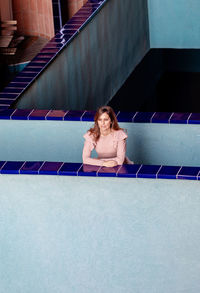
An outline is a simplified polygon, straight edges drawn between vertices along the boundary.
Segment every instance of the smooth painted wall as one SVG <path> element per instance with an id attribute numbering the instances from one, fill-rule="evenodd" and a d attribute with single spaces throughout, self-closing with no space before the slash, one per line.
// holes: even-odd
<path id="1" fill-rule="evenodd" d="M 109 101 L 125 81 L 132 71 L 148 51 L 150 46 L 149 41 L 148 19 L 147 4 L 146 0 L 128 0 L 124 1 L 118 0 L 109 0 L 100 11 L 75 38 L 56 58 L 27 90 L 21 96 L 15 106 L 17 108 L 58 109 L 93 110 Z"/>
<path id="2" fill-rule="evenodd" d="M 148 0 L 149 21 L 150 39 L 150 47 L 153 48 L 200 48 L 200 40 L 199 36 L 200 28 L 200 0 L 175 0 L 177 1 L 171 0 L 164 1 L 162 0 Z"/>
<path id="3" fill-rule="evenodd" d="M 180 293 L 185 292 L 196 293 L 200 291 L 199 265 L 200 261 L 200 215 L 199 211 L 200 199 L 199 195 L 200 181 L 150 179 L 83 177 L 32 175 L 0 175 L 0 273 L 0 293 L 19 293 L 23 292 L 36 293 L 89 293 L 93 292 L 98 293 L 153 293 L 157 292 L 168 293 Z"/>
<path id="4" fill-rule="evenodd" d="M 82 150 L 84 141 L 83 134 L 92 126 L 93 122 L 48 121 L 0 120 L 0 161 L 43 161 L 82 162 Z M 136 163 L 145 164 L 197 166 L 200 166 L 200 154 L 199 150 L 200 138 L 200 125 L 176 124 L 130 123 L 120 123 L 120 126 L 128 131 L 127 156 Z"/>

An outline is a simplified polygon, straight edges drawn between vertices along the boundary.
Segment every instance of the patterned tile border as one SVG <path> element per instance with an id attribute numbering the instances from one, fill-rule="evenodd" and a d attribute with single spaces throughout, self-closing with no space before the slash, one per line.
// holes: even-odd
<path id="1" fill-rule="evenodd" d="M 45 110 L 29 109 L 25 110 L 19 109 L 9 109 L 5 108 L 0 110 L 0 119 L 17 120 L 49 120 L 72 121 L 94 121 L 95 111 L 88 111 L 66 110 L 68 111 L 60 110 Z M 120 111 L 116 113 L 119 122 L 142 123 L 153 123 L 184 124 L 200 124 L 200 113 L 179 113 L 157 112 L 122 112 Z"/>
<path id="2" fill-rule="evenodd" d="M 88 0 L 84 6 L 67 22 L 45 46 L 32 60 L 8 85 L 4 90 L 0 92 L 0 109 L 9 109 L 12 105 L 20 96 L 36 79 L 43 71 L 56 57 L 60 53 L 62 49 L 69 45 L 71 42 L 80 32 L 91 20 L 108 0 Z M 59 28 L 60 23 L 55 26 Z M 56 3 L 58 4 L 58 0 Z"/>
<path id="3" fill-rule="evenodd" d="M 80 163 L 53 162 L 32 161 L 0 161 L 0 174 L 18 174 L 41 175 L 49 175 L 72 176 L 114 177 L 135 178 L 165 179 L 200 180 L 200 167 L 172 166 L 148 165 L 127 165 L 117 166 L 112 168 L 95 166 L 88 165 Z"/>

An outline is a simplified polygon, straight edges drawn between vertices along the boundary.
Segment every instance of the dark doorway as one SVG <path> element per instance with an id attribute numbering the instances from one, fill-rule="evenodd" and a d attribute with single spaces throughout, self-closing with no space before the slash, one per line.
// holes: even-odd
<path id="1" fill-rule="evenodd" d="M 121 88 L 108 104 L 116 110 L 127 111 L 145 111 L 178 112 L 200 112 L 200 50 L 170 49 L 151 49 L 132 73 Z"/>

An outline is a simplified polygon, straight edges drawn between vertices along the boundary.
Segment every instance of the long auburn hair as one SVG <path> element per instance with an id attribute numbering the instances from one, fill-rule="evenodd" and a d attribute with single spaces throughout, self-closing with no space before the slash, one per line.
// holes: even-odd
<path id="1" fill-rule="evenodd" d="M 123 129 L 119 127 L 117 119 L 113 109 L 109 106 L 103 106 L 99 108 L 98 109 L 94 117 L 94 122 L 95 122 L 93 127 L 89 129 L 89 134 L 93 136 L 95 142 L 97 142 L 100 137 L 100 130 L 98 124 L 98 120 L 100 116 L 104 113 L 107 113 L 111 120 L 111 130 L 123 130 Z"/>

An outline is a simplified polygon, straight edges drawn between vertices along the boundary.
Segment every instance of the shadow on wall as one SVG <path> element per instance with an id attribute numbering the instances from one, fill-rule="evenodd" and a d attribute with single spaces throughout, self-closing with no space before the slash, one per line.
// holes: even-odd
<path id="1" fill-rule="evenodd" d="M 136 68 L 121 88 L 109 103 L 115 110 L 131 111 L 183 112 L 200 112 L 200 102 L 199 98 L 200 86 L 200 50 L 166 49 L 151 49 Z"/>

